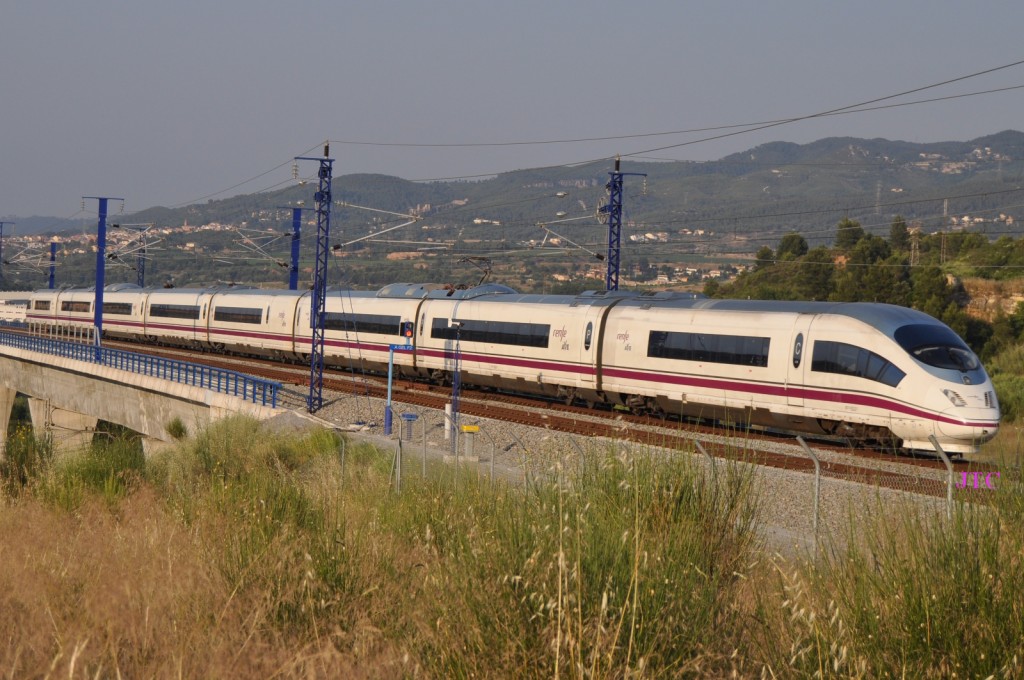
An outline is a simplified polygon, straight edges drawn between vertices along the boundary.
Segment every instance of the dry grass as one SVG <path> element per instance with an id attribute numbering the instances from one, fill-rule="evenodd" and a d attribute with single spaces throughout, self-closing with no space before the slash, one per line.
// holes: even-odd
<path id="1" fill-rule="evenodd" d="M 1019 677 L 1024 656 L 1024 563 L 1024 506 L 1010 484 L 1001 487 L 995 509 L 960 508 L 953 523 L 904 509 L 875 508 L 877 522 L 852 526 L 845 553 L 825 551 L 816 563 L 789 563 L 760 554 L 754 535 L 758 490 L 744 465 L 720 465 L 716 479 L 706 478 L 685 461 L 637 451 L 544 452 L 548 465 L 519 486 L 489 484 L 464 473 L 456 488 L 450 467 L 431 468 L 426 479 L 406 473 L 401 496 L 390 485 L 391 453 L 348 445 L 343 475 L 336 440 L 326 432 L 288 437 L 265 433 L 247 420 L 232 419 L 143 464 L 130 450 L 115 447 L 50 466 L 5 498 L 0 510 L 0 665 L 7 677 L 353 677 L 803 677 L 968 676 Z"/>

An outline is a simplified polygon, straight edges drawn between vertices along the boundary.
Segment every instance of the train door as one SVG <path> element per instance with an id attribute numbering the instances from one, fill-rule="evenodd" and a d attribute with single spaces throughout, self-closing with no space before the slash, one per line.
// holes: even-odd
<path id="1" fill-rule="evenodd" d="M 296 300 L 291 321 L 292 329 L 292 351 L 296 356 L 305 357 L 309 355 L 312 345 L 311 310 L 310 293 L 305 293 Z"/>
<path id="2" fill-rule="evenodd" d="M 811 355 L 811 329 L 815 314 L 799 314 L 796 318 L 791 334 L 786 364 L 786 373 L 785 390 L 788 405 L 801 408 L 805 405 L 806 377 L 810 369 Z"/>
<path id="3" fill-rule="evenodd" d="M 212 317 L 212 306 L 211 302 L 216 294 L 212 295 L 202 291 L 196 295 L 195 305 L 198 309 L 198 316 L 193 320 L 192 327 L 191 340 L 195 343 L 204 345 L 208 343 L 209 337 L 209 329 L 208 331 L 209 318 Z"/>
<path id="4" fill-rule="evenodd" d="M 600 345 L 598 338 L 601 330 L 604 307 L 593 306 L 587 307 L 587 313 L 577 318 L 582 327 L 578 331 L 581 335 L 572 334 L 579 338 L 577 342 L 580 369 L 577 374 L 579 378 L 580 387 L 593 387 L 596 383 L 596 370 L 597 358 Z"/>

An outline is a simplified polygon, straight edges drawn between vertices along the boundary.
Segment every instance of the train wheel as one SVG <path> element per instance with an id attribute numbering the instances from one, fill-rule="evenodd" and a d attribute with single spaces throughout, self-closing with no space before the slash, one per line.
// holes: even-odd
<path id="1" fill-rule="evenodd" d="M 655 399 L 649 398 L 646 401 L 646 407 L 647 413 L 664 421 L 667 417 L 667 413 L 660 407 Z"/>

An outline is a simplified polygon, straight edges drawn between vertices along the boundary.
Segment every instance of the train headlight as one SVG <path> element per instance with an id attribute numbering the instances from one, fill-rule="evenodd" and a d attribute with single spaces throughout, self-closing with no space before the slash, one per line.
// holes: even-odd
<path id="1" fill-rule="evenodd" d="M 956 392 L 950 389 L 943 389 L 943 392 L 950 401 L 954 406 L 961 407 L 966 406 L 966 401 Z"/>

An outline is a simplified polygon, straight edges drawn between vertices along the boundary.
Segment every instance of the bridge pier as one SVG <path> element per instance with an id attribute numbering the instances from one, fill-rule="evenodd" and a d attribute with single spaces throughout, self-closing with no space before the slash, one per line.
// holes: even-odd
<path id="1" fill-rule="evenodd" d="M 49 436 L 55 453 L 64 453 L 80 450 L 91 445 L 98 421 L 96 417 L 53 406 L 49 400 L 29 397 L 28 402 L 29 410 L 36 436 L 43 434 Z"/>
<path id="2" fill-rule="evenodd" d="M 148 459 L 155 453 L 174 446 L 175 442 L 163 440 L 142 435 L 141 441 L 145 458 Z"/>
<path id="3" fill-rule="evenodd" d="M 17 393 L 16 390 L 0 386 L 0 454 L 5 450 L 10 418 Z"/>

